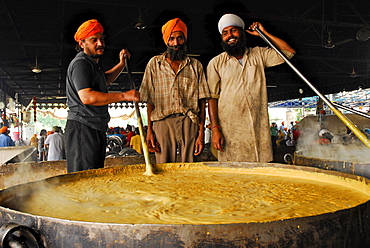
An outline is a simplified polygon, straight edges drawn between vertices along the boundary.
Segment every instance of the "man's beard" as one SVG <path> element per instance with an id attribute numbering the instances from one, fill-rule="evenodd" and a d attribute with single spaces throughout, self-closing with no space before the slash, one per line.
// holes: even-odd
<path id="1" fill-rule="evenodd" d="M 184 43 L 183 45 L 173 46 L 167 46 L 167 51 L 171 60 L 174 61 L 182 61 L 186 59 L 187 55 L 187 47 Z M 174 48 L 178 48 L 178 50 L 174 50 Z"/>
<path id="2" fill-rule="evenodd" d="M 226 42 L 222 40 L 221 43 L 221 45 L 224 51 L 225 51 L 231 56 L 242 56 L 244 53 L 246 48 L 247 38 L 245 33 L 241 32 L 241 34 L 239 38 L 235 37 L 232 38 L 237 38 L 237 42 L 235 44 L 231 45 L 227 44 Z"/>
<path id="3" fill-rule="evenodd" d="M 95 58 L 100 58 L 104 55 L 102 54 L 93 54 L 95 55 L 91 55 L 90 57 Z"/>
<path id="4" fill-rule="evenodd" d="M 90 55 L 90 57 L 95 58 L 100 58 L 104 55 L 102 54 L 95 53 L 95 54 Z M 105 49 L 105 47 L 100 47 L 97 49 Z"/>

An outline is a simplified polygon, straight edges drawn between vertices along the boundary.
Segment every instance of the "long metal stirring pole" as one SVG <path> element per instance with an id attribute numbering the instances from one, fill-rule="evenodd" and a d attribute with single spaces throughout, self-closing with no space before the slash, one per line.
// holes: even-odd
<path id="1" fill-rule="evenodd" d="M 138 103 L 137 101 L 134 101 L 135 110 L 140 134 L 140 137 L 142 145 L 145 162 L 146 166 L 146 170 L 144 174 L 145 175 L 149 175 L 147 176 L 153 175 L 153 168 L 151 163 L 150 162 L 149 152 L 147 144 L 145 140 L 146 135 L 145 134 L 143 127 L 142 120 L 139 108 Z M 127 56 L 125 56 L 125 66 L 127 70 L 128 76 L 131 86 L 132 89 L 135 89 L 135 84 L 132 78 L 132 76 L 130 68 L 129 68 Z"/>
<path id="2" fill-rule="evenodd" d="M 369 119 L 370 119 L 370 115 L 365 113 L 351 108 L 338 104 L 334 102 L 331 103 L 335 106 L 335 107 L 343 109 L 349 111 L 353 113 Z"/>
<path id="3" fill-rule="evenodd" d="M 309 87 L 320 97 L 335 114 L 364 144 L 369 148 L 370 148 L 370 141 L 352 122 L 337 109 L 336 109 L 332 103 L 313 86 L 309 81 L 289 60 L 285 55 L 285 54 L 280 51 L 263 33 L 260 29 L 256 28 L 256 30 L 264 41 L 274 49 L 284 60 Z"/>

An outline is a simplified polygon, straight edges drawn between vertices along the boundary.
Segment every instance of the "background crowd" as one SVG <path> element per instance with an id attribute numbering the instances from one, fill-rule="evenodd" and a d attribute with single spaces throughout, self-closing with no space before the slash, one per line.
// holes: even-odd
<path id="1" fill-rule="evenodd" d="M 143 154 L 142 144 L 141 142 L 139 129 L 136 127 L 129 125 L 128 124 L 126 128 L 120 127 L 110 127 L 107 132 L 107 137 L 116 136 L 120 138 L 124 147 L 128 147 L 134 149 L 137 153 L 142 154 Z M 146 131 L 148 126 L 144 126 L 144 131 Z"/>
<path id="2" fill-rule="evenodd" d="M 290 146 L 296 146 L 298 142 L 300 135 L 300 129 L 297 121 L 293 122 L 293 120 L 288 127 L 285 126 L 285 122 L 282 122 L 280 126 L 278 127 L 276 123 L 277 122 L 272 122 L 270 127 L 270 131 L 271 139 L 273 147 Z"/>

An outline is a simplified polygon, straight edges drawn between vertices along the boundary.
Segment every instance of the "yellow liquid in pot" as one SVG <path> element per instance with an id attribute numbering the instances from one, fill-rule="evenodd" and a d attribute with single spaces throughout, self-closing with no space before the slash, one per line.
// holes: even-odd
<path id="1" fill-rule="evenodd" d="M 143 170 L 131 170 L 126 173 L 71 180 L 49 187 L 43 188 L 32 194 L 19 210 L 36 215 L 46 216 L 71 220 L 110 223 L 133 224 L 216 224 L 262 222 L 317 215 L 353 207 L 370 200 L 369 187 L 364 183 L 339 177 L 289 169 L 262 167 L 248 169 L 242 168 L 235 168 L 211 167 L 200 165 L 190 165 L 184 166 L 174 165 L 175 169 L 159 172 L 153 176 L 143 176 Z"/>

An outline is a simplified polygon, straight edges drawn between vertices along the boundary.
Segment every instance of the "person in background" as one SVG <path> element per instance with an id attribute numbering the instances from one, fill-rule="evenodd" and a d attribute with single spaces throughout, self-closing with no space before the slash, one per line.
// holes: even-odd
<path id="1" fill-rule="evenodd" d="M 282 147 L 281 146 L 286 144 L 285 141 L 285 135 L 284 131 L 280 130 L 278 130 L 278 134 L 276 142 L 276 144 L 278 147 Z"/>
<path id="2" fill-rule="evenodd" d="M 275 66 L 285 62 L 274 49 L 265 47 L 247 48 L 247 34 L 258 36 L 257 28 L 279 48 L 287 57 L 291 58 L 295 52 L 285 41 L 269 33 L 260 22 L 253 22 L 246 31 L 244 22 L 239 16 L 232 14 L 225 14 L 219 19 L 218 28 L 222 39 L 221 44 L 225 51 L 211 60 L 207 68 L 207 80 L 212 97 L 208 103 L 212 129 L 212 142 L 214 147 L 219 150 L 218 161 L 270 162 L 273 158 L 268 116 L 268 105 L 265 68 Z"/>
<path id="3" fill-rule="evenodd" d="M 289 125 L 288 131 L 289 129 L 291 132 L 294 126 L 294 122 L 292 120 Z"/>
<path id="4" fill-rule="evenodd" d="M 138 153 L 143 154 L 142 144 L 139 130 L 138 128 L 135 128 L 135 134 L 137 135 L 132 136 L 130 140 L 130 147 L 137 151 Z"/>
<path id="5" fill-rule="evenodd" d="M 65 141 L 63 136 L 61 133 L 61 128 L 55 125 L 52 129 L 54 132 L 47 137 L 45 141 L 45 144 L 47 148 L 48 152 L 47 161 L 51 161 L 62 160 L 65 158 Z"/>
<path id="6" fill-rule="evenodd" d="M 162 28 L 163 39 L 167 47 L 167 51 L 150 59 L 146 67 L 140 91 L 142 101 L 147 102 L 148 126 L 146 141 L 149 149 L 156 152 L 156 163 L 179 162 L 194 162 L 196 156 L 200 155 L 204 148 L 204 134 L 205 112 L 206 99 L 210 97 L 209 91 L 202 64 L 197 60 L 187 56 L 187 26 L 181 19 L 176 18 L 167 22 Z"/>
<path id="7" fill-rule="evenodd" d="M 130 147 L 130 144 L 131 138 L 135 135 L 137 134 L 133 131 L 132 132 L 133 127 L 131 125 L 127 125 L 126 129 L 126 133 L 125 137 L 126 141 L 125 142 L 125 146 Z"/>
<path id="8" fill-rule="evenodd" d="M 40 137 L 38 141 L 38 149 L 39 157 L 39 161 L 46 161 L 47 157 L 46 156 L 46 150 L 45 145 L 44 143 L 47 135 L 47 131 L 44 129 L 43 128 L 40 132 Z"/>
<path id="9" fill-rule="evenodd" d="M 285 131 L 285 139 L 288 140 L 289 138 L 292 139 L 292 133 L 290 129 L 286 128 L 284 129 Z"/>
<path id="10" fill-rule="evenodd" d="M 346 134 L 343 138 L 343 140 L 346 144 L 355 142 L 357 139 L 356 135 L 353 132 L 350 128 L 346 126 Z"/>
<path id="11" fill-rule="evenodd" d="M 317 103 L 316 108 L 317 121 L 321 121 L 323 116 L 324 114 L 325 116 L 324 104 L 323 100 L 320 98 L 319 98 Z"/>
<path id="12" fill-rule="evenodd" d="M 125 143 L 125 136 L 121 133 L 120 128 L 121 127 L 115 127 L 113 130 L 112 136 L 118 136 L 120 139 L 121 137 L 122 143 Z"/>
<path id="13" fill-rule="evenodd" d="M 15 146 L 15 144 L 14 142 L 9 135 L 9 131 L 10 132 L 7 127 L 8 126 L 3 126 L 0 130 L 0 147 L 6 147 Z"/>
<path id="14" fill-rule="evenodd" d="M 105 71 L 99 63 L 99 59 L 103 56 L 105 49 L 105 39 L 103 26 L 97 20 L 93 19 L 85 22 L 80 26 L 74 36 L 74 38 L 77 43 L 76 50 L 79 52 L 71 62 L 67 71 L 66 82 L 67 104 L 69 108 L 65 132 L 66 142 L 66 156 L 67 172 L 73 172 L 92 169 L 103 168 L 104 164 L 107 140 L 106 137 L 106 132 L 110 118 L 108 110 L 108 104 L 116 102 L 127 101 L 140 101 L 139 92 L 135 90 L 119 93 L 108 93 L 108 85 L 115 81 L 122 71 L 125 65 L 125 57 L 130 58 L 130 53 L 124 49 L 119 52 L 119 62 L 109 70 Z"/>
<path id="15" fill-rule="evenodd" d="M 278 134 L 278 130 L 277 125 L 275 122 L 272 122 L 270 128 L 270 132 L 272 144 L 272 146 L 276 146 L 277 145 L 276 143 Z"/>
<path id="16" fill-rule="evenodd" d="M 279 128 L 279 130 L 283 131 L 286 130 L 285 123 L 286 122 L 281 122 L 281 124 Z"/>
<path id="17" fill-rule="evenodd" d="M 322 144 L 330 144 L 334 136 L 334 134 L 330 131 L 327 129 L 323 127 L 322 128 L 319 132 L 318 134 L 319 138 L 317 141 L 317 143 Z"/>
<path id="18" fill-rule="evenodd" d="M 322 128 L 319 132 L 318 134 L 320 138 L 324 138 L 330 141 L 331 141 L 334 136 L 334 134 L 332 132 L 325 128 Z"/>
<path id="19" fill-rule="evenodd" d="M 300 136 L 301 130 L 300 132 L 299 124 L 295 124 L 293 128 L 293 132 L 292 130 L 294 144 L 295 146 L 299 143 L 298 142 Z"/>
<path id="20" fill-rule="evenodd" d="M 31 138 L 30 139 L 30 146 L 34 146 L 37 150 L 38 146 L 38 141 L 37 134 L 33 134 Z"/>
<path id="21" fill-rule="evenodd" d="M 294 141 L 290 135 L 288 135 L 285 141 L 286 146 L 295 146 L 295 142 Z"/>

